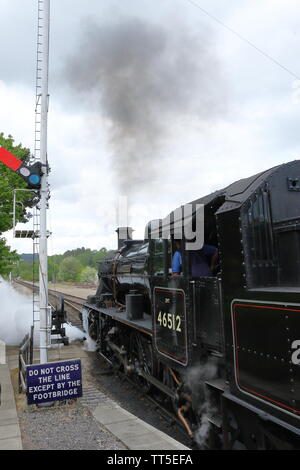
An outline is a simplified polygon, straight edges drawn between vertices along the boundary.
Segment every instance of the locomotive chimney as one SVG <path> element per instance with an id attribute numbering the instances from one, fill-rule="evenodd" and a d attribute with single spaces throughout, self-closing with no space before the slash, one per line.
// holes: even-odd
<path id="1" fill-rule="evenodd" d="M 126 240 L 132 240 L 133 236 L 133 229 L 130 227 L 121 227 L 116 230 L 116 231 L 118 235 L 118 249 L 120 249 L 123 245 Z"/>

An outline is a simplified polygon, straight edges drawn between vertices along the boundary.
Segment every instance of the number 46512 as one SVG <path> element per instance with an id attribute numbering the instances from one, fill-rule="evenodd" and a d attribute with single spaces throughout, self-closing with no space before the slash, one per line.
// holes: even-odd
<path id="1" fill-rule="evenodd" d="M 178 315 L 173 314 L 169 313 L 163 313 L 160 311 L 157 318 L 157 323 L 158 321 L 159 325 L 174 331 L 178 332 L 182 332 L 181 325 L 182 321 L 180 316 Z"/>

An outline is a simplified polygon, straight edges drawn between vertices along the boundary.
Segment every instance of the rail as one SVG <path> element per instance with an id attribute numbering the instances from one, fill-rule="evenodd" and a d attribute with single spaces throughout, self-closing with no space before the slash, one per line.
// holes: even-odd
<path id="1" fill-rule="evenodd" d="M 26 393 L 27 388 L 26 369 L 27 366 L 33 364 L 33 335 L 34 329 L 32 325 L 30 333 L 25 336 L 19 348 L 19 393 Z"/>
<path id="2" fill-rule="evenodd" d="M 82 329 L 82 320 L 81 318 L 82 308 L 86 301 L 86 298 L 79 297 L 73 296 L 64 292 L 60 291 L 49 290 L 49 297 L 52 301 L 49 302 L 49 303 L 55 311 L 56 307 L 57 300 L 60 300 L 63 295 L 64 299 L 65 305 L 69 307 L 68 317 L 68 321 L 72 323 L 73 326 L 77 326 L 80 329 Z M 14 279 L 13 282 L 18 285 L 20 285 L 32 290 L 33 288 L 37 290 L 38 286 L 33 287 L 32 283 L 27 282 L 19 279 Z"/>
<path id="3" fill-rule="evenodd" d="M 69 294 L 65 292 L 54 290 L 49 289 L 49 296 L 56 297 L 60 297 L 62 294 L 66 300 L 73 303 L 74 303 L 78 305 L 82 305 L 86 302 L 86 298 L 76 296 Z M 29 283 L 25 281 L 15 279 L 14 281 L 15 283 L 23 286 L 28 288 L 32 290 L 33 288 L 32 284 Z M 36 287 L 35 285 L 34 289 L 38 289 L 37 285 Z"/>

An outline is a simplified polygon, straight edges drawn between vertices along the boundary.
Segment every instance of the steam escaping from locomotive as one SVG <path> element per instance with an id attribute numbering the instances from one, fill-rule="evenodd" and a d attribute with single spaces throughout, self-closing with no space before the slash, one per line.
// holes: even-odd
<path id="1" fill-rule="evenodd" d="M 0 340 L 9 346 L 18 346 L 24 338 L 30 331 L 32 324 L 33 313 L 32 310 L 32 295 L 23 293 L 17 290 L 8 282 L 0 278 Z M 66 334 L 70 341 L 72 342 L 85 339 L 84 347 L 88 350 L 93 350 L 93 343 L 81 330 L 70 324 L 65 324 Z M 39 333 L 37 328 L 34 337 L 34 341 L 37 346 L 39 343 Z"/>
<path id="2" fill-rule="evenodd" d="M 32 298 L 18 292 L 7 282 L 0 278 L 0 301 L 1 305 L 0 310 L 0 340 L 5 342 L 8 346 L 16 346 L 20 344 L 22 340 L 30 331 L 32 320 Z"/>
<path id="3" fill-rule="evenodd" d="M 82 37 L 76 53 L 67 62 L 65 72 L 68 82 L 75 92 L 85 97 L 90 105 L 95 108 L 102 122 L 106 121 L 112 150 L 113 166 L 118 180 L 120 192 L 127 195 L 137 191 L 139 187 L 146 187 L 155 180 L 160 160 L 163 156 L 166 140 L 179 124 L 181 130 L 190 125 L 191 120 L 199 122 L 213 120 L 225 111 L 225 95 L 218 61 L 213 50 L 211 32 L 203 28 L 201 33 L 194 34 L 181 23 L 172 31 L 162 24 L 153 24 L 145 20 L 133 18 L 123 18 L 111 24 L 98 24 L 90 20 L 86 21 Z"/>
<path id="4" fill-rule="evenodd" d="M 200 423 L 194 435 L 195 440 L 200 449 L 205 448 L 208 440 L 211 427 L 210 419 L 216 414 L 217 410 L 212 401 L 208 390 L 205 384 L 206 381 L 215 379 L 218 375 L 218 369 L 216 363 L 213 361 L 207 361 L 191 368 L 186 374 L 186 382 L 191 390 L 194 392 L 194 406 L 197 411 L 200 418 Z"/>
<path id="5" fill-rule="evenodd" d="M 96 341 L 93 341 L 89 334 L 88 320 L 89 310 L 88 310 L 84 308 L 82 310 L 82 317 L 84 336 L 85 336 L 84 349 L 91 352 L 96 351 L 97 348 Z"/>

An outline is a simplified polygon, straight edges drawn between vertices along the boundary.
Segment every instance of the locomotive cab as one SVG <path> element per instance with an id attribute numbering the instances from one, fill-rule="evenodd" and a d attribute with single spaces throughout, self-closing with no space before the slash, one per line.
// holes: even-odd
<path id="1" fill-rule="evenodd" d="M 153 301 L 154 339 L 158 353 L 164 357 L 185 367 L 194 362 L 198 361 L 210 354 L 222 357 L 223 341 L 221 307 L 221 280 L 220 265 L 208 276 L 193 276 L 192 261 L 193 254 L 202 248 L 202 243 L 198 250 L 188 249 L 192 246 L 189 240 L 184 237 L 184 233 L 196 231 L 197 207 L 202 213 L 202 217 L 197 217 L 203 225 L 202 227 L 204 242 L 217 250 L 218 246 L 217 227 L 215 213 L 225 199 L 221 194 L 217 193 L 209 197 L 192 204 L 194 209 L 190 220 L 186 221 L 182 216 L 183 226 L 178 227 L 178 219 L 179 209 L 170 214 L 165 221 L 157 221 L 157 230 L 152 233 L 150 256 L 152 260 L 152 267 L 154 302 Z M 178 238 L 181 227 L 183 236 L 180 242 L 182 262 L 182 269 L 180 275 L 174 276 L 172 272 L 172 262 Z M 162 236 L 166 234 L 168 223 L 170 227 L 170 234 L 168 238 Z M 184 230 L 187 223 L 191 225 L 192 230 Z M 187 342 L 187 338 L 193 339 Z"/>

